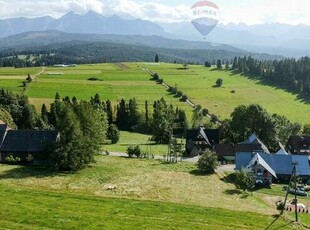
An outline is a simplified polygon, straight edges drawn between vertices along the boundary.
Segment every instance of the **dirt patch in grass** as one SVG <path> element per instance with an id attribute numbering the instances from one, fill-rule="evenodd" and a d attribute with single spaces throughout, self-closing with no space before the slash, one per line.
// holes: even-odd
<path id="1" fill-rule="evenodd" d="M 123 63 L 115 63 L 116 66 L 122 70 L 126 70 L 131 69 L 129 66 Z"/>

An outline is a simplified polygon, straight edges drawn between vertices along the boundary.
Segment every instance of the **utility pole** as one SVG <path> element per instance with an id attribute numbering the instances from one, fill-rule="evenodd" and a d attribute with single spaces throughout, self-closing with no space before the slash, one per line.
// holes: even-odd
<path id="1" fill-rule="evenodd" d="M 298 222 L 298 218 L 297 205 L 297 194 L 296 196 L 297 190 L 297 172 L 296 167 L 298 164 L 297 162 L 293 162 L 293 168 L 290 179 L 287 189 L 287 190 L 284 202 L 283 207 L 280 214 L 281 215 L 283 214 L 285 207 L 289 192 L 290 187 L 289 187 L 293 179 L 294 179 L 295 187 L 295 218 L 296 222 Z"/>
<path id="2" fill-rule="evenodd" d="M 294 180 L 295 186 L 295 218 L 296 222 L 298 222 L 298 218 L 297 205 L 298 201 L 297 203 L 297 173 L 296 166 L 299 164 L 296 162 L 293 163 L 294 169 L 294 176 L 295 182 Z"/>

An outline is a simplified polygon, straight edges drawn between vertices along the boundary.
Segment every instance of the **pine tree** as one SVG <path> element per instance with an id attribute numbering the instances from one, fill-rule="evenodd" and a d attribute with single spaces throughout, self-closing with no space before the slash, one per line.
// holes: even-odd
<path id="1" fill-rule="evenodd" d="M 108 123 L 111 124 L 113 123 L 113 113 L 112 104 L 110 100 L 107 100 L 106 103 L 106 110 L 108 118 Z"/>
<path id="2" fill-rule="evenodd" d="M 155 58 L 155 63 L 158 63 L 159 61 L 159 57 L 156 53 Z"/>

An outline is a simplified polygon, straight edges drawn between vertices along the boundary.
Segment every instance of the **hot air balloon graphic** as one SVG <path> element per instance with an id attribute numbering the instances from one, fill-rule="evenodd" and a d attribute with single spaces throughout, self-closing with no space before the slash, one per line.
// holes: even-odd
<path id="1" fill-rule="evenodd" d="M 218 16 L 219 18 L 219 9 L 217 5 L 212 2 L 208 1 L 200 1 L 193 5 L 191 9 L 193 14 L 193 19 L 191 22 L 195 28 L 199 31 L 204 38 L 215 28 L 219 21 Z"/>

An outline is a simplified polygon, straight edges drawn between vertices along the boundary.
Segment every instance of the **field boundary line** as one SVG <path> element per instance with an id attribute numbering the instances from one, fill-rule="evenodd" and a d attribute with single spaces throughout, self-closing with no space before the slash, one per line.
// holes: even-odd
<path id="1" fill-rule="evenodd" d="M 33 80 L 31 81 L 37 81 L 37 78 L 46 71 L 46 68 L 44 67 L 42 67 L 42 69 L 39 73 L 35 74 Z M 32 82 L 29 83 L 29 85 L 28 83 L 24 89 L 23 88 L 22 95 L 26 95 L 28 93 L 30 85 Z"/>

